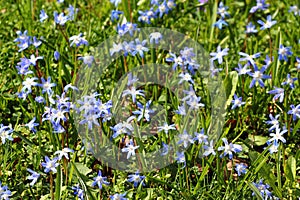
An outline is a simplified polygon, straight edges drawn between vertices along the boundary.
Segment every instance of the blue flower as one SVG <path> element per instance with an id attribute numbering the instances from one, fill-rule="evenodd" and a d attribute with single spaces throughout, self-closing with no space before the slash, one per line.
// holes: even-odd
<path id="1" fill-rule="evenodd" d="M 89 130 L 91 130 L 93 128 L 93 124 L 97 126 L 101 126 L 100 125 L 98 121 L 98 119 L 101 117 L 97 114 L 89 113 L 85 114 L 83 114 L 84 119 L 79 122 L 79 124 L 87 124 Z"/>
<path id="2" fill-rule="evenodd" d="M 175 125 L 175 124 L 168 125 L 165 121 L 163 126 L 159 126 L 158 129 L 157 133 L 158 132 L 164 131 L 166 135 L 167 133 L 168 135 L 168 131 L 171 130 L 176 130 Z"/>
<path id="3" fill-rule="evenodd" d="M 178 110 L 173 111 L 177 114 L 182 115 L 184 115 L 182 116 L 186 115 L 186 109 L 184 105 L 180 105 L 182 106 L 178 106 Z"/>
<path id="4" fill-rule="evenodd" d="M 290 6 L 290 8 L 288 12 L 291 13 L 292 12 L 295 16 L 300 15 L 300 11 L 298 7 L 295 5 L 294 6 Z"/>
<path id="5" fill-rule="evenodd" d="M 149 35 L 150 41 L 150 42 L 152 45 L 154 41 L 156 43 L 154 44 L 159 44 L 159 41 L 162 40 L 163 37 L 161 33 L 157 32 L 154 32 Z"/>
<path id="6" fill-rule="evenodd" d="M 48 17 L 48 16 L 43 9 L 40 11 L 40 13 L 39 18 L 40 16 L 40 22 L 41 22 L 45 21 Z"/>
<path id="7" fill-rule="evenodd" d="M 215 24 L 214 22 L 213 26 L 219 27 L 217 28 L 221 30 L 223 26 L 223 25 L 228 26 L 228 24 L 225 20 L 221 19 L 219 19 Z"/>
<path id="8" fill-rule="evenodd" d="M 35 57 L 35 55 L 31 54 L 33 55 L 31 55 L 29 60 L 32 65 L 35 66 L 36 66 L 36 62 L 41 59 L 43 59 L 43 57 L 41 56 Z"/>
<path id="9" fill-rule="evenodd" d="M 202 128 L 200 132 L 200 133 L 195 132 L 194 135 L 196 136 L 192 139 L 195 141 L 198 141 L 199 144 L 203 144 L 202 143 L 208 144 L 208 140 L 207 140 L 208 138 L 209 137 L 204 134 L 204 129 Z"/>
<path id="10" fill-rule="evenodd" d="M 35 133 L 36 133 L 36 130 L 37 129 L 33 128 L 39 125 L 39 123 L 35 123 L 36 117 L 35 117 L 28 123 L 24 125 L 26 126 L 32 131 Z"/>
<path id="11" fill-rule="evenodd" d="M 14 141 L 13 140 L 12 135 L 13 129 L 9 126 L 5 126 L 2 124 L 0 124 L 0 135 L 2 143 L 3 144 L 5 144 L 6 140 Z"/>
<path id="12" fill-rule="evenodd" d="M 300 72 L 300 58 L 298 57 L 296 57 L 296 65 L 295 63 L 297 71 Z"/>
<path id="13" fill-rule="evenodd" d="M 211 64 L 210 67 L 210 73 L 212 74 L 210 74 L 213 79 L 215 76 L 218 76 L 218 73 L 224 69 L 220 68 L 215 68 L 213 64 Z"/>
<path id="14" fill-rule="evenodd" d="M 129 35 L 132 36 L 133 36 L 133 32 L 137 30 L 138 30 L 137 25 L 138 24 L 134 24 L 132 23 L 128 22 L 126 23 L 121 25 L 121 27 L 118 23 L 117 27 L 117 31 L 120 36 L 124 36 L 125 34 L 129 32 Z"/>
<path id="15" fill-rule="evenodd" d="M 59 109 L 52 109 L 51 117 L 50 121 L 51 119 L 52 124 L 53 124 L 57 125 L 60 124 L 61 119 L 63 121 L 67 121 L 67 119 L 64 114 L 69 112 L 67 111 L 69 110 L 65 110 L 61 108 L 57 108 Z"/>
<path id="16" fill-rule="evenodd" d="M 32 183 L 31 181 L 30 186 L 33 186 L 37 181 L 37 180 L 40 176 L 41 175 L 36 172 L 28 168 L 27 171 L 31 173 L 31 175 L 27 177 L 28 180 L 32 180 Z"/>
<path id="17" fill-rule="evenodd" d="M 76 9 L 71 5 L 69 5 L 68 9 L 67 7 L 68 13 L 68 17 L 70 20 L 74 20 L 75 16 L 76 13 L 77 15 L 78 9 L 77 7 Z"/>
<path id="18" fill-rule="evenodd" d="M 238 97 L 235 93 L 234 95 L 234 100 L 231 101 L 233 105 L 232 106 L 231 108 L 232 110 L 236 108 L 236 107 L 240 107 L 246 103 L 244 102 L 242 102 L 242 97 Z"/>
<path id="19" fill-rule="evenodd" d="M 53 160 L 50 160 L 48 156 L 45 156 L 45 162 L 42 162 L 41 165 L 45 168 L 44 171 L 45 173 L 49 173 L 50 171 L 54 173 L 58 172 L 57 171 L 56 167 L 60 166 L 59 165 L 59 163 L 57 163 L 58 159 L 56 156 Z"/>
<path id="20" fill-rule="evenodd" d="M 169 11 L 169 9 L 167 5 L 165 0 L 159 5 L 158 6 L 158 7 L 156 11 L 156 12 L 158 15 L 160 19 L 163 15 L 168 13 Z"/>
<path id="21" fill-rule="evenodd" d="M 57 62 L 60 56 L 60 53 L 57 51 L 55 51 L 54 54 L 54 58 Z"/>
<path id="22" fill-rule="evenodd" d="M 112 10 L 111 15 L 111 21 L 114 21 L 119 19 L 119 15 L 123 14 L 123 12 L 121 11 L 116 10 Z"/>
<path id="23" fill-rule="evenodd" d="M 131 86 L 132 85 L 139 80 L 135 75 L 134 77 L 130 71 L 127 76 L 128 79 L 127 86 Z"/>
<path id="24" fill-rule="evenodd" d="M 250 72 L 248 74 L 252 77 L 254 78 L 252 80 L 249 87 L 251 88 L 256 84 L 254 83 L 259 82 L 260 87 L 264 87 L 265 86 L 263 81 L 261 80 L 264 79 L 269 79 L 272 77 L 268 75 L 265 75 L 263 74 L 266 69 L 264 66 L 259 70 L 255 64 L 254 67 L 254 73 Z"/>
<path id="25" fill-rule="evenodd" d="M 18 42 L 18 45 L 17 45 L 20 49 L 17 51 L 20 52 L 28 48 L 31 44 L 31 36 L 29 36 L 27 35 L 28 31 L 26 29 L 23 34 L 21 31 L 18 31 L 16 32 L 18 36 L 19 37 L 15 39 L 14 42 Z"/>
<path id="26" fill-rule="evenodd" d="M 285 81 L 280 85 L 289 85 L 291 89 L 294 89 L 295 85 L 294 84 L 295 81 L 299 79 L 297 78 L 291 78 L 290 74 L 288 74 L 286 80 L 287 81 Z"/>
<path id="27" fill-rule="evenodd" d="M 243 67 L 239 62 L 238 64 L 238 68 L 235 68 L 235 69 L 238 73 L 238 75 L 242 75 L 247 74 L 252 71 L 250 70 L 252 69 L 247 68 L 249 67 L 249 65 L 247 62 Z"/>
<path id="28" fill-rule="evenodd" d="M 196 110 L 200 109 L 199 108 L 199 107 L 203 107 L 206 106 L 202 103 L 200 103 L 201 99 L 201 97 L 197 97 L 197 96 L 191 98 L 187 101 L 186 102 L 189 107 L 189 109 Z"/>
<path id="29" fill-rule="evenodd" d="M 177 157 L 176 155 L 176 160 L 178 164 L 183 163 L 184 163 L 184 166 L 182 167 L 183 169 L 186 165 L 186 161 L 185 157 L 184 152 L 176 152 Z"/>
<path id="30" fill-rule="evenodd" d="M 189 145 L 189 143 L 193 144 L 194 142 L 194 141 L 191 135 L 188 134 L 186 130 L 184 130 L 183 133 L 178 135 L 179 139 L 180 139 L 177 143 L 177 144 L 181 144 L 183 143 L 184 148 L 187 148 Z"/>
<path id="31" fill-rule="evenodd" d="M 172 67 L 173 70 L 176 70 L 177 69 L 177 65 L 178 66 L 182 67 L 184 65 L 184 61 L 182 57 L 183 56 L 178 56 L 177 58 L 176 54 L 170 52 L 169 54 L 173 57 L 170 57 L 166 58 L 166 62 L 169 62 L 174 63 Z"/>
<path id="32" fill-rule="evenodd" d="M 265 64 L 264 66 L 265 68 L 269 67 L 272 62 L 269 56 L 267 55 L 266 54 L 266 59 L 264 60 Z M 272 56 L 272 61 L 274 59 Z"/>
<path id="33" fill-rule="evenodd" d="M 273 143 L 275 142 L 269 144 L 270 147 L 269 150 L 270 154 L 272 154 L 278 152 L 278 150 L 279 144 L 277 143 Z"/>
<path id="34" fill-rule="evenodd" d="M 29 78 L 28 76 L 22 83 L 23 86 L 21 90 L 27 94 L 31 93 L 32 92 L 32 88 L 33 86 L 37 86 L 40 85 L 36 82 L 34 81 L 39 79 L 35 77 Z"/>
<path id="35" fill-rule="evenodd" d="M 228 155 L 229 159 L 232 159 L 233 157 L 233 153 L 238 153 L 242 151 L 242 147 L 241 145 L 233 144 L 232 143 L 228 144 L 228 142 L 226 138 L 222 138 L 223 143 L 224 141 L 224 146 L 219 147 L 218 150 L 219 151 L 225 151 L 219 156 L 222 158 L 227 155 Z"/>
<path id="36" fill-rule="evenodd" d="M 175 0 L 167 0 L 167 6 L 169 9 L 170 10 L 174 8 L 175 6 L 176 8 L 176 5 Z"/>
<path id="37" fill-rule="evenodd" d="M 68 160 L 69 160 L 69 158 L 68 153 L 72 153 L 75 151 L 69 148 L 66 147 L 61 150 L 56 151 L 54 154 L 54 155 L 59 154 L 58 156 L 58 160 L 61 160 L 63 156 L 64 157 Z"/>
<path id="38" fill-rule="evenodd" d="M 295 107 L 292 103 L 292 105 L 290 105 L 291 110 L 288 111 L 287 114 L 293 115 L 293 120 L 295 121 L 298 117 L 300 120 L 300 104 L 299 104 L 296 106 Z"/>
<path id="39" fill-rule="evenodd" d="M 280 60 L 285 60 L 287 63 L 288 59 L 288 56 L 290 56 L 294 53 L 291 51 L 291 47 L 284 47 L 281 43 L 278 51 L 279 59 Z"/>
<path id="40" fill-rule="evenodd" d="M 89 66 L 87 67 L 91 67 L 91 65 L 92 65 L 94 61 L 94 57 L 92 56 L 88 56 L 90 55 L 86 56 L 80 57 L 77 59 L 82 60 L 83 60 L 83 63 L 87 65 Z"/>
<path id="41" fill-rule="evenodd" d="M 255 64 L 255 63 L 254 59 L 260 57 L 261 53 L 256 53 L 252 55 L 247 54 L 242 52 L 239 52 L 239 55 L 244 56 L 243 58 L 240 58 L 240 61 L 248 61 L 253 67 Z"/>
<path id="42" fill-rule="evenodd" d="M 279 114 L 275 116 L 275 119 L 272 114 L 269 114 L 269 116 L 270 120 L 265 122 L 268 123 L 266 124 L 272 125 L 269 129 L 269 131 L 271 131 L 276 128 L 279 128 L 279 123 L 278 118 L 281 116 Z"/>
<path id="43" fill-rule="evenodd" d="M 105 181 L 107 180 L 107 177 L 102 177 L 102 174 L 101 170 L 99 170 L 97 176 L 94 178 L 93 179 L 94 181 L 91 186 L 93 187 L 97 185 L 99 189 L 102 189 L 102 185 L 105 184 L 105 185 L 109 185 L 109 182 Z"/>
<path id="44" fill-rule="evenodd" d="M 2 186 L 1 180 L 0 182 L 0 199 L 3 200 L 7 200 L 11 199 L 9 197 L 12 195 L 10 190 L 9 190 L 7 186 Z"/>
<path id="45" fill-rule="evenodd" d="M 18 97 L 19 98 L 25 100 L 26 99 L 28 94 L 26 92 L 20 91 L 21 92 L 17 92 L 16 94 Z"/>
<path id="46" fill-rule="evenodd" d="M 240 176 L 243 174 L 246 174 L 247 170 L 246 171 L 247 166 L 243 163 L 239 164 L 234 165 L 236 166 L 235 170 L 237 171 L 239 177 Z"/>
<path id="47" fill-rule="evenodd" d="M 37 48 L 43 43 L 37 39 L 35 35 L 33 38 L 33 42 L 32 43 L 35 47 L 36 48 Z"/>
<path id="48" fill-rule="evenodd" d="M 139 15 L 138 20 L 140 22 L 149 24 L 151 23 L 151 19 L 154 18 L 150 15 L 148 15 L 148 11 L 143 11 L 145 12 L 141 11 L 138 11 Z"/>
<path id="49" fill-rule="evenodd" d="M 135 174 L 128 175 L 128 180 L 129 182 L 133 182 L 134 183 L 134 187 L 137 187 L 139 183 L 143 182 L 142 183 L 142 185 L 145 186 L 144 182 L 145 176 L 143 176 L 139 175 L 139 171 L 136 171 Z"/>
<path id="50" fill-rule="evenodd" d="M 115 7 L 117 7 L 119 3 L 121 3 L 122 0 L 111 0 L 109 1 L 115 5 Z"/>
<path id="51" fill-rule="evenodd" d="M 24 75 L 31 74 L 34 72 L 30 70 L 29 69 L 29 68 L 31 64 L 30 60 L 25 57 L 24 57 L 20 59 L 21 61 L 22 62 L 18 62 L 16 67 L 18 71 L 18 74 Z"/>
<path id="52" fill-rule="evenodd" d="M 72 84 L 67 84 L 64 88 L 64 92 L 66 92 L 67 93 L 69 89 L 72 89 L 74 92 L 74 90 L 78 91 L 78 88 L 76 86 L 72 86 Z"/>
<path id="53" fill-rule="evenodd" d="M 259 32 L 255 29 L 255 25 L 251 22 L 249 23 L 248 23 L 246 27 L 246 31 L 244 31 L 248 34 L 252 33 L 256 33 Z"/>
<path id="54" fill-rule="evenodd" d="M 227 13 L 228 7 L 226 6 L 224 6 L 223 2 L 220 2 L 219 5 L 217 12 L 217 14 L 218 14 L 223 18 L 225 18 L 225 16 L 230 16 L 228 12 Z"/>
<path id="55" fill-rule="evenodd" d="M 150 121 L 150 114 L 155 112 L 153 111 L 155 110 L 151 110 L 150 108 L 151 100 L 149 100 L 144 107 L 141 103 L 137 102 L 137 107 L 138 105 L 139 110 L 133 111 L 133 114 L 138 115 L 139 115 L 137 119 L 139 122 L 143 117 L 147 120 L 145 121 Z"/>
<path id="56" fill-rule="evenodd" d="M 268 189 L 271 187 L 267 184 L 263 184 L 263 180 L 262 179 L 258 182 L 260 183 L 254 183 L 253 181 L 253 184 L 259 191 L 263 198 L 264 199 L 269 199 L 267 198 L 272 196 L 272 194 Z M 255 194 L 253 191 L 252 196 L 255 196 Z"/>
<path id="57" fill-rule="evenodd" d="M 139 54 L 143 59 L 144 55 L 144 52 L 146 52 L 150 50 L 146 47 L 145 46 L 147 42 L 147 40 L 143 40 L 141 43 L 138 38 L 136 39 L 135 40 L 135 46 L 132 52 L 132 55 L 135 56 L 138 52 Z"/>
<path id="58" fill-rule="evenodd" d="M 270 136 L 273 137 L 266 142 L 269 144 L 272 142 L 274 142 L 276 144 L 280 143 L 278 142 L 280 141 L 284 143 L 286 143 L 286 141 L 284 137 L 283 138 L 283 133 L 284 135 L 287 131 L 288 133 L 288 130 L 284 128 L 282 131 L 281 131 L 279 127 L 277 126 L 275 129 L 275 133 L 270 133 Z"/>
<path id="59" fill-rule="evenodd" d="M 209 143 L 209 147 L 208 145 L 204 145 L 203 148 L 205 150 L 203 154 L 203 155 L 207 157 L 208 156 L 211 154 L 214 155 L 216 155 L 216 153 L 214 149 L 214 143 L 212 139 Z"/>
<path id="60" fill-rule="evenodd" d="M 257 3 L 256 6 L 255 6 L 250 9 L 250 13 L 254 13 L 258 10 L 266 10 L 269 6 L 269 4 L 267 4 L 266 5 L 265 0 L 256 0 Z"/>
<path id="61" fill-rule="evenodd" d="M 163 146 L 161 150 L 161 155 L 163 156 L 167 155 L 169 151 L 171 148 L 167 143 L 166 145 L 163 141 L 162 144 Z"/>
<path id="62" fill-rule="evenodd" d="M 41 103 L 45 103 L 45 99 L 41 96 L 36 96 L 35 99 L 36 102 Z"/>
<path id="63" fill-rule="evenodd" d="M 118 194 L 111 195 L 110 198 L 112 200 L 127 200 L 127 199 L 126 197 L 125 199 L 126 193 L 120 194 L 116 193 Z"/>
<path id="64" fill-rule="evenodd" d="M 261 26 L 260 30 L 269 29 L 278 22 L 276 20 L 272 21 L 272 16 L 270 15 L 267 16 L 267 20 L 268 21 L 264 22 L 261 20 L 256 21 L 261 25 Z"/>
<path id="65" fill-rule="evenodd" d="M 185 101 L 189 101 L 193 99 L 193 98 L 197 98 L 197 96 L 192 85 L 189 87 L 189 90 L 183 90 L 183 93 L 187 95 L 180 100 L 184 102 Z"/>
<path id="66" fill-rule="evenodd" d="M 131 134 L 134 130 L 133 126 L 129 122 L 136 118 L 134 117 L 136 116 L 132 116 L 130 117 L 125 121 L 121 122 L 117 124 L 113 127 L 109 127 L 114 131 L 114 134 L 111 136 L 114 138 L 118 137 L 119 135 L 124 134 L 131 135 Z"/>
<path id="67" fill-rule="evenodd" d="M 223 56 L 229 55 L 228 54 L 229 48 L 226 48 L 222 50 L 220 46 L 217 47 L 217 52 L 213 52 L 209 54 L 212 56 L 211 60 L 215 60 L 217 59 L 219 64 L 222 64 L 223 60 Z"/>
<path id="68" fill-rule="evenodd" d="M 54 19 L 55 23 L 60 25 L 64 26 L 67 21 L 69 20 L 69 16 L 65 16 L 64 13 L 62 13 L 58 14 L 55 10 L 54 13 Z"/>
<path id="69" fill-rule="evenodd" d="M 79 186 L 79 184 L 75 185 L 77 186 L 72 186 L 72 190 L 74 190 L 74 195 L 76 195 L 80 200 L 84 200 L 84 192 Z"/>
<path id="70" fill-rule="evenodd" d="M 282 88 L 274 87 L 275 89 L 268 92 L 270 94 L 275 94 L 274 98 L 273 96 L 273 101 L 275 101 L 279 99 L 279 102 L 282 103 L 284 99 L 284 89 Z"/>
<path id="71" fill-rule="evenodd" d="M 125 148 L 121 149 L 122 152 L 127 152 L 127 158 L 128 160 L 131 156 L 135 156 L 135 150 L 139 148 L 139 146 L 134 146 L 133 140 L 131 138 L 129 142 L 130 143 L 127 143 Z"/>
<path id="72" fill-rule="evenodd" d="M 179 75 L 180 79 L 181 80 L 177 83 L 180 84 L 185 81 L 186 82 L 193 84 L 194 84 L 194 82 L 191 75 L 187 72 L 185 73 L 180 73 Z"/>
<path id="73" fill-rule="evenodd" d="M 82 33 L 81 33 L 77 35 L 75 35 L 70 37 L 69 40 L 72 41 L 70 45 L 71 46 L 73 46 L 75 44 L 77 47 L 81 45 L 88 45 L 88 41 L 83 37 L 82 38 Z"/>
<path id="74" fill-rule="evenodd" d="M 46 93 L 45 92 L 49 95 L 52 95 L 53 93 L 52 87 L 55 87 L 56 85 L 55 83 L 51 83 L 51 77 L 48 77 L 46 81 L 43 77 L 41 78 L 42 82 L 43 83 L 39 84 L 40 88 L 41 86 L 43 90 L 42 89 L 42 93 Z"/>
<path id="75" fill-rule="evenodd" d="M 114 43 L 113 42 L 113 47 L 110 48 L 110 54 L 112 57 L 115 53 L 119 53 L 124 50 L 123 44 L 121 43 L 116 43 L 118 44 Z"/>

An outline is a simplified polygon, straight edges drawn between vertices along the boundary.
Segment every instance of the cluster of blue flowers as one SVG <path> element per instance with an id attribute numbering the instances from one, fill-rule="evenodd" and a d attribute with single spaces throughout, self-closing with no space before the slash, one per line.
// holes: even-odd
<path id="1" fill-rule="evenodd" d="M 174 0 L 163 0 L 165 1 L 159 0 L 151 0 L 151 2 L 150 2 L 152 6 L 149 10 L 142 11 L 138 11 L 139 14 L 138 21 L 141 21 L 139 22 L 150 24 L 152 19 L 154 19 L 158 17 L 160 18 L 164 16 L 162 15 L 168 14 L 168 12 L 172 10 L 176 5 L 176 4 Z"/>
<path id="2" fill-rule="evenodd" d="M 139 14 L 138 21 L 144 23 L 150 24 L 152 20 L 159 17 L 160 18 L 164 16 L 162 15 L 168 14 L 172 9 L 176 7 L 176 5 L 175 0 L 151 0 L 150 5 L 151 3 L 151 8 L 148 10 L 142 11 L 138 11 Z M 111 20 L 114 21 L 119 19 L 119 15 L 123 14 L 123 12 L 121 11 L 116 10 L 112 10 L 111 15 Z M 112 3 L 116 6 L 114 7 L 118 7 L 118 4 L 122 2 L 119 0 L 111 0 L 111 4 Z M 122 29 L 124 29 L 123 24 L 122 26 L 121 24 Z"/>

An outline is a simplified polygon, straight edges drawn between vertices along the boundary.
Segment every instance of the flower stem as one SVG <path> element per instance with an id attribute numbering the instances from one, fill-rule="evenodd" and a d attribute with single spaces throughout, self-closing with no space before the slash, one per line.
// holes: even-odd
<path id="1" fill-rule="evenodd" d="M 51 199 L 54 200 L 54 196 L 53 187 L 53 176 L 51 171 L 50 173 L 50 189 Z"/>

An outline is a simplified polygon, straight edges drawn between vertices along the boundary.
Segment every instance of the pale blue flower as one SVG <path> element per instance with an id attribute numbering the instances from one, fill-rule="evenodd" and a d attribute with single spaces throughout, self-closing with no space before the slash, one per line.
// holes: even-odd
<path id="1" fill-rule="evenodd" d="M 142 183 L 143 186 L 145 186 L 144 182 L 145 176 L 143 176 L 139 175 L 139 171 L 136 171 L 135 174 L 128 175 L 128 179 L 126 179 L 130 182 L 133 182 L 134 183 L 134 187 L 137 187 L 139 183 Z"/>
<path id="2" fill-rule="evenodd" d="M 27 171 L 31 173 L 31 175 L 27 177 L 28 180 L 32 180 L 32 183 L 31 181 L 30 186 L 33 186 L 37 181 L 37 180 L 40 176 L 41 175 L 36 172 L 28 168 L 27 167 Z"/>
<path id="3" fill-rule="evenodd" d="M 28 123 L 24 125 L 26 126 L 32 131 L 35 133 L 36 133 L 36 131 L 35 127 L 40 125 L 38 124 L 40 123 L 35 123 L 36 117 L 35 117 Z"/>
<path id="4" fill-rule="evenodd" d="M 45 162 L 42 162 L 41 165 L 45 168 L 44 171 L 45 173 L 49 173 L 50 171 L 54 173 L 58 172 L 57 171 L 57 169 L 56 169 L 59 165 L 59 163 L 57 163 L 58 159 L 56 156 L 53 160 L 49 160 L 51 159 L 47 156 L 45 156 Z"/>
<path id="5" fill-rule="evenodd" d="M 261 20 L 256 21 L 261 25 L 260 31 L 261 30 L 270 29 L 271 27 L 277 23 L 277 22 L 276 20 L 272 21 L 272 16 L 270 15 L 267 16 L 267 20 L 268 21 L 264 22 Z"/>
<path id="6" fill-rule="evenodd" d="M 242 146 L 240 145 L 235 144 L 231 143 L 229 144 L 226 138 L 222 138 L 223 143 L 224 141 L 224 146 L 219 147 L 218 150 L 219 151 L 223 151 L 223 154 L 220 155 L 221 159 L 222 158 L 227 155 L 228 155 L 229 159 L 232 159 L 233 157 L 233 153 L 238 153 L 242 151 Z"/>
<path id="7" fill-rule="evenodd" d="M 40 13 L 39 18 L 40 16 L 40 22 L 44 22 L 48 17 L 48 16 L 43 9 L 40 11 Z"/>
<path id="8" fill-rule="evenodd" d="M 237 171 L 239 177 L 240 176 L 243 174 L 246 174 L 247 172 L 246 168 L 248 167 L 243 163 L 239 164 L 234 165 L 236 166 L 235 170 Z"/>
<path id="9" fill-rule="evenodd" d="M 223 57 L 227 55 L 228 55 L 229 48 L 226 48 L 222 50 L 220 45 L 219 47 L 218 45 L 217 50 L 217 52 L 213 52 L 209 54 L 212 56 L 211 60 L 218 60 L 218 63 L 221 64 L 223 63 Z"/>
<path id="10" fill-rule="evenodd" d="M 139 146 L 135 146 L 132 139 L 130 139 L 129 143 L 127 143 L 125 148 L 121 149 L 122 152 L 127 152 L 127 158 L 128 160 L 131 156 L 135 156 L 135 150 L 139 148 Z"/>

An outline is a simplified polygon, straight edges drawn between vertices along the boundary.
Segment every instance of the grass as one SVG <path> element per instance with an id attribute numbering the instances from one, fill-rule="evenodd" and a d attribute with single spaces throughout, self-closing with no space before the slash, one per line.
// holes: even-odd
<path id="1" fill-rule="evenodd" d="M 71 188 L 78 184 L 83 191 L 85 199 L 109 199 L 111 195 L 126 193 L 127 199 L 263 199 L 264 195 L 255 184 L 261 180 L 270 186 L 267 190 L 280 199 L 296 199 L 300 197 L 300 155 L 299 116 L 294 121 L 289 113 L 290 105 L 299 105 L 299 87 L 300 71 L 296 64 L 299 54 L 299 16 L 288 12 L 290 6 L 297 5 L 298 1 L 267 1 L 270 5 L 268 9 L 251 14 L 248 12 L 256 3 L 251 1 L 224 1 L 230 15 L 224 19 L 229 24 L 220 29 L 212 25 L 221 18 L 217 12 L 219 1 L 210 1 L 204 4 L 194 1 L 177 0 L 174 8 L 160 18 L 153 19 L 149 25 L 138 21 L 139 10 L 150 10 L 150 3 L 146 1 L 124 0 L 117 8 L 125 13 L 116 21 L 111 21 L 110 16 L 111 10 L 116 9 L 110 1 L 67 1 L 60 3 L 53 1 L 0 1 L 0 123 L 13 129 L 13 141 L 1 139 L 0 152 L 0 179 L 2 186 L 6 185 L 11 192 L 10 199 L 78 199 Z M 66 130 L 62 133 L 53 133 L 55 128 L 49 120 L 44 120 L 45 106 L 51 106 L 49 95 L 36 86 L 24 101 L 16 94 L 21 91 L 26 77 L 37 77 L 39 83 L 50 75 L 56 86 L 52 88 L 55 95 L 61 95 L 65 86 L 70 83 L 77 86 L 82 93 L 87 95 L 97 91 L 102 104 L 113 99 L 112 120 L 104 121 L 97 119 L 99 126 L 86 138 L 87 126 L 79 126 L 75 110 L 65 113 L 66 121 L 60 121 L 61 126 Z M 174 113 L 181 104 L 180 89 L 188 89 L 189 84 L 179 85 L 176 79 L 182 70 L 172 71 L 172 63 L 165 61 L 170 57 L 169 48 L 178 55 L 187 43 L 196 50 L 205 50 L 206 59 L 219 46 L 230 49 L 222 64 L 214 63 L 216 68 L 222 68 L 217 77 L 222 81 L 220 87 L 211 89 L 208 81 L 214 81 L 206 74 L 209 70 L 199 71 L 192 77 L 194 81 L 193 88 L 205 106 L 189 113 L 184 117 Z M 156 27 L 178 32 L 191 38 L 178 37 L 174 42 L 165 44 L 165 50 L 158 45 L 146 52 L 144 56 L 114 56 L 112 63 L 108 55 L 111 39 L 117 35 L 116 28 L 126 20 L 137 24 L 139 28 Z M 148 100 L 152 100 L 151 108 L 155 109 L 156 115 L 151 122 L 135 120 L 132 136 L 134 144 L 140 146 L 135 157 L 126 160 L 127 154 L 122 152 L 127 140 L 124 134 L 112 139 L 113 131 L 110 127 L 115 126 L 118 120 L 126 121 L 128 112 L 125 116 L 123 108 L 130 113 L 139 108 L 134 103 L 121 97 L 122 91 L 126 88 L 128 72 L 135 72 L 140 80 L 156 77 L 160 85 L 151 84 L 139 85 L 146 95 L 136 99 L 144 105 Z M 251 55 L 261 51 L 261 57 L 255 59 L 259 69 L 263 66 L 266 55 L 273 56 L 272 62 L 265 72 L 273 78 L 264 81 L 265 87 L 256 86 L 249 88 L 252 77 L 245 75 L 239 76 L 235 70 L 239 62 L 239 51 Z M 177 144 L 177 135 L 185 130 L 195 130 L 199 133 L 202 128 L 207 135 L 212 131 L 220 130 L 220 136 L 214 139 L 214 148 L 217 155 L 201 156 L 204 144 L 195 143 L 184 150 L 185 164 L 176 162 L 176 151 L 182 151 L 183 147 Z M 168 155 L 170 158 L 156 162 L 171 162 L 167 166 L 144 173 L 145 179 L 135 187 L 128 180 L 128 175 L 134 172 L 123 170 L 133 161 L 132 169 L 152 166 L 147 153 L 157 151 L 163 142 L 174 146 Z M 288 129 L 284 136 L 286 143 L 281 142 L 276 153 L 270 153 L 271 146 L 266 144 L 270 138 L 270 125 L 266 124 L 270 114 L 279 114 L 279 127 Z M 56 173 L 45 173 L 41 164 L 46 156 L 54 158 L 54 153 L 66 147 L 73 149 L 74 153 L 69 154 L 70 159 L 65 158 L 59 161 Z M 35 36 L 42 41 L 42 45 L 37 49 L 32 46 L 20 52 L 15 41 L 18 30 L 23 31 L 28 30 L 28 35 Z M 32 74 L 24 75 L 18 74 L 17 66 L 23 56 L 29 58 L 33 54 L 44 57 L 35 66 L 31 65 Z M 66 13 L 69 3 L 79 10 L 74 19 L 63 26 L 54 23 L 53 11 Z M 228 142 L 242 146 L 242 152 L 234 154 L 231 160 L 227 156 L 220 158 L 222 152 L 216 150 L 224 144 L 220 138 L 227 138 Z M 89 44 L 71 48 L 69 38 L 82 32 Z M 280 44 L 291 47 L 293 54 L 287 61 L 279 60 L 278 52 Z M 93 55 L 100 68 L 87 68 L 78 58 L 87 55 Z M 284 88 L 284 102 L 273 101 L 273 95 L 267 93 L 275 86 Z M 91 186 L 100 169 L 110 184 L 101 188 Z M 269 14 L 277 23 L 269 30 L 259 30 L 258 20 L 265 20 Z M 41 175 L 34 186 L 29 185 L 27 167 L 35 171 Z M 176 125 L 177 129 L 167 134 L 158 131 L 158 126 L 162 126 L 164 122 Z M 233 110 L 231 101 L 234 94 L 241 98 L 246 104 Z M 297 78 L 294 89 L 280 84 L 287 79 L 287 74 Z M 248 172 L 239 177 L 235 169 L 235 163 L 245 163 Z M 34 117 L 38 118 L 35 122 L 39 124 L 36 134 L 25 125 Z M 245 34 L 246 26 L 250 21 L 256 25 L 257 34 Z M 117 158 L 114 168 L 110 164 L 110 160 L 100 159 L 103 153 Z M 39 21 L 39 15 L 42 8 L 50 17 L 43 23 Z M 94 144 L 98 142 L 103 146 L 92 150 L 96 155 L 92 154 L 87 142 Z M 211 91 L 216 91 L 215 97 L 227 95 L 224 101 L 215 102 Z M 43 96 L 46 100 L 45 104 L 40 104 L 35 101 L 35 96 Z M 70 90 L 66 95 L 72 100 L 79 97 Z M 120 41 L 133 41 L 134 37 L 127 34 Z M 54 51 L 59 51 L 60 57 L 58 61 L 54 60 Z M 152 67 L 152 63 L 165 65 L 159 69 Z M 176 86 L 174 90 L 163 85 Z M 195 40 L 203 49 L 197 47 Z M 253 71 L 253 66 L 248 67 Z"/>

